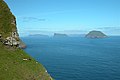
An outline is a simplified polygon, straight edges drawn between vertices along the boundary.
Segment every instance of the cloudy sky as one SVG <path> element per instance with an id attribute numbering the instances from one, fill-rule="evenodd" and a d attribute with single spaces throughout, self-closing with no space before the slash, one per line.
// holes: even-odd
<path id="1" fill-rule="evenodd" d="M 31 34 L 48 34 L 50 35 L 54 33 L 55 32 L 71 34 L 85 34 L 90 31 L 93 30 L 100 30 L 109 35 L 120 35 L 120 0 L 5 0 L 9 6 L 14 15 L 16 16 L 17 20 L 17 25 L 20 36 L 23 36 Z"/>

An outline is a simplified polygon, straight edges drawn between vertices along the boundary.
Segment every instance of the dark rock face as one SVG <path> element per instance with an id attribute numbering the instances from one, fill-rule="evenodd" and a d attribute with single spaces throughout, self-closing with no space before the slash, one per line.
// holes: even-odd
<path id="1" fill-rule="evenodd" d="M 100 31 L 91 31 L 84 37 L 89 38 L 103 38 L 107 37 L 105 34 Z"/>
<path id="2" fill-rule="evenodd" d="M 2 0 L 0 0 L 0 43 L 1 41 L 4 45 L 9 46 L 13 47 L 12 46 L 20 47 L 21 49 L 20 45 L 22 41 L 20 39 L 17 31 L 16 22 L 16 18 L 15 17 L 10 10 L 6 3 Z"/>
<path id="3" fill-rule="evenodd" d="M 64 34 L 56 33 L 55 32 L 53 37 L 57 38 L 68 37 L 68 35 Z"/>

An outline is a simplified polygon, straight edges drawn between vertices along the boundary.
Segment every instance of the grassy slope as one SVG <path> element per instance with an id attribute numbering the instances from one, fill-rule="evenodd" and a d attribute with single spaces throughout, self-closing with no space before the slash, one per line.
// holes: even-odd
<path id="1" fill-rule="evenodd" d="M 11 12 L 9 8 L 6 3 L 2 0 L 0 0 L 0 33 L 2 33 L 3 37 L 5 37 L 10 36 L 10 32 L 13 32 L 11 31 L 16 29 L 16 25 L 11 24 L 14 19 L 15 21 L 15 18 L 13 14 Z"/>
<path id="2" fill-rule="evenodd" d="M 44 68 L 41 64 L 37 63 L 36 62 L 35 60 L 28 55 L 22 50 L 18 49 L 12 49 L 14 48 L 8 49 L 4 46 L 3 46 L 1 42 L 0 43 L 0 80 L 49 80 L 52 78 L 47 74 L 49 73 L 46 73 Z M 11 13 L 9 8 L 6 3 L 2 0 L 0 0 L 0 35 L 2 32 L 2 37 L 4 37 L 4 38 L 8 36 L 10 36 L 10 32 L 13 32 L 11 31 L 16 30 L 16 25 L 11 24 L 12 21 L 16 19 L 15 18 L 13 14 Z M 29 59 L 29 58 L 32 60 L 24 61 L 22 60 L 25 58 Z"/>
<path id="3" fill-rule="evenodd" d="M 1 43 L 0 46 L 0 80 L 51 80 L 51 78 L 46 71 L 42 65 L 38 63 L 35 63 L 37 62 L 33 59 L 22 50 L 19 49 L 13 50 L 6 49 Z M 27 61 L 22 60 L 25 58 L 30 59 L 28 58 L 32 59 Z"/>

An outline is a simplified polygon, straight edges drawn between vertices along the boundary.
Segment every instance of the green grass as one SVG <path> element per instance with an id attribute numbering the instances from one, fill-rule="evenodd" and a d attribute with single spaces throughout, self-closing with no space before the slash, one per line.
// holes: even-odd
<path id="1" fill-rule="evenodd" d="M 9 47 L 9 48 L 5 46 L 0 42 L 0 80 L 52 80 L 50 76 L 46 71 L 44 67 L 39 63 L 37 62 L 36 64 L 36 61 L 22 50 L 21 49 L 17 49 L 13 47 Z M 11 36 L 11 32 L 15 31 L 17 30 L 16 23 L 16 21 L 15 24 L 12 24 L 14 20 L 15 22 L 16 20 L 15 21 L 15 17 L 11 12 L 9 8 L 6 3 L 2 0 L 0 0 L 0 34 L 2 34 L 2 39 L 4 39 L 9 36 Z M 22 59 L 30 59 L 26 61 L 25 61 Z"/>
<path id="2" fill-rule="evenodd" d="M 50 76 L 46 71 L 44 67 L 39 63 L 35 63 L 37 62 L 22 50 L 18 49 L 14 50 L 8 49 L 1 44 L 0 45 L 0 80 L 52 80 Z M 23 59 L 32 59 L 30 60 L 24 61 Z"/>
<path id="3" fill-rule="evenodd" d="M 0 33 L 2 33 L 3 37 L 11 36 L 10 35 L 10 33 L 14 30 L 16 30 L 16 25 L 12 24 L 11 23 L 16 20 L 15 17 L 11 12 L 9 8 L 6 3 L 2 0 L 0 0 Z"/>

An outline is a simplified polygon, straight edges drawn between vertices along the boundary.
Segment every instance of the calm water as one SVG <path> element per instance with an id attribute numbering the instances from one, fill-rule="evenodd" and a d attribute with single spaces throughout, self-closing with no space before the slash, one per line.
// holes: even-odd
<path id="1" fill-rule="evenodd" d="M 42 63 L 48 71 L 52 77 L 56 80 L 120 80 L 120 37 L 111 37 L 103 39 L 95 39 L 77 38 L 68 38 L 60 39 L 50 38 L 46 38 L 28 37 L 24 37 L 23 40 L 27 45 L 28 47 L 24 50 L 38 61 Z"/>

